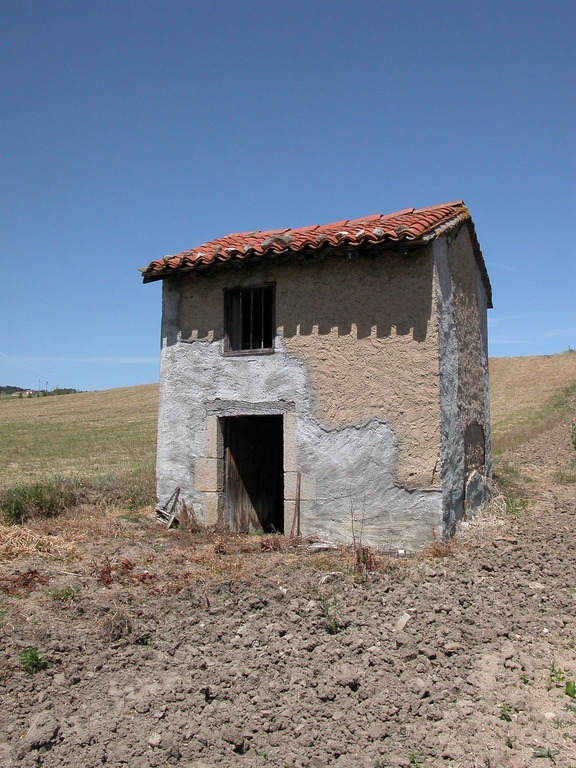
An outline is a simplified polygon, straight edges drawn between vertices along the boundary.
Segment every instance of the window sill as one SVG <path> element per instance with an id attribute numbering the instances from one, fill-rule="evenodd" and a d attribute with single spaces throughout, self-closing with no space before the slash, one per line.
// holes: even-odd
<path id="1" fill-rule="evenodd" d="M 271 355 L 275 353 L 275 348 L 267 348 L 263 349 L 239 350 L 223 350 L 223 356 L 228 357 L 237 357 L 256 356 Z"/>

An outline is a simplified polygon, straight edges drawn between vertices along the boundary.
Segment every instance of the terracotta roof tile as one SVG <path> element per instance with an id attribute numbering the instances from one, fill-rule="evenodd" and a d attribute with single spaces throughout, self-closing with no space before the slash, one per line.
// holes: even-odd
<path id="1" fill-rule="evenodd" d="M 463 222 L 467 223 L 478 263 L 491 305 L 491 291 L 490 284 L 469 211 L 461 200 L 440 205 L 419 209 L 411 208 L 387 215 L 377 214 L 353 220 L 345 220 L 322 226 L 316 225 L 294 229 L 280 229 L 234 233 L 180 253 L 153 261 L 141 270 L 145 282 L 164 278 L 180 271 L 192 271 L 209 267 L 213 264 L 237 260 L 261 258 L 277 255 L 335 247 L 366 245 L 388 242 L 392 243 L 427 242 Z"/>

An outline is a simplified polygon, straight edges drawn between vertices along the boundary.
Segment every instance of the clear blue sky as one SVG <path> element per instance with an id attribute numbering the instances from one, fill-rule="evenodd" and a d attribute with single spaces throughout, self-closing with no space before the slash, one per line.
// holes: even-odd
<path id="1" fill-rule="evenodd" d="M 575 183 L 575 62 L 576 6 L 575 2 L 399 0 L 205 1 L 0 1 L 1 302 L 0 383 L 100 389 L 158 380 L 160 284 L 142 285 L 137 268 L 165 254 L 178 252 L 231 232 L 321 223 L 463 199 L 471 210 L 492 281 L 495 307 L 490 313 L 490 355 L 550 354 L 576 347 Z"/>

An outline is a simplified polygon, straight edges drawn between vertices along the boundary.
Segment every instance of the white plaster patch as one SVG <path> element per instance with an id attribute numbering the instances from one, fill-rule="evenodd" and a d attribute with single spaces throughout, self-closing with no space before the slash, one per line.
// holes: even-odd
<path id="1" fill-rule="evenodd" d="M 395 548 L 401 544 L 411 550 L 417 549 L 432 537 L 432 530 L 438 535 L 441 531 L 441 499 L 439 489 L 409 491 L 395 484 L 394 478 L 398 454 L 397 441 L 393 430 L 389 424 L 377 419 L 369 420 L 363 424 L 327 429 L 313 418 L 299 420 L 297 431 L 297 453 L 303 472 L 316 477 L 316 498 L 302 505 L 301 527 L 304 534 L 321 536 L 334 541 L 359 541 L 374 546 Z"/>

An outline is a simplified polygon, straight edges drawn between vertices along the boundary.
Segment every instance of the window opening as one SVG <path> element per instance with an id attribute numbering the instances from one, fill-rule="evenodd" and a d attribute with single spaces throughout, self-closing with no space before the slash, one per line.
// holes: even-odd
<path id="1" fill-rule="evenodd" d="M 226 292 L 226 325 L 227 351 L 243 351 L 273 349 L 273 324 L 274 286 L 267 286 L 258 288 L 243 289 Z"/>

